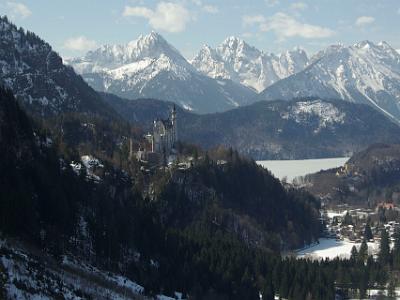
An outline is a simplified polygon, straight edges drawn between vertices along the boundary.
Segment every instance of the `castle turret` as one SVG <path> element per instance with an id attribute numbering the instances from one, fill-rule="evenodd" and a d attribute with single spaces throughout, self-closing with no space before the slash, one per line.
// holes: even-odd
<path id="1" fill-rule="evenodd" d="M 133 157 L 133 141 L 131 136 L 129 139 L 129 159 L 131 160 Z"/>
<path id="2" fill-rule="evenodd" d="M 175 103 L 174 105 L 171 114 L 171 120 L 173 128 L 173 147 L 176 142 L 177 142 L 178 138 L 177 118 L 177 113 Z"/>

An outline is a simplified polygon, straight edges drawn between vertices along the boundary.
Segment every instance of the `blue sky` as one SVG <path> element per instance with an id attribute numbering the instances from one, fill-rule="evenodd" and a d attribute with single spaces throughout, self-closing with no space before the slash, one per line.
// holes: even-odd
<path id="1" fill-rule="evenodd" d="M 228 36 L 234 35 L 242 38 L 252 45 L 267 52 L 279 52 L 299 45 L 312 54 L 328 45 L 340 42 L 347 45 L 367 39 L 377 42 L 383 40 L 400 50 L 400 0 L 301 0 L 297 1 L 279 0 L 250 0 L 246 1 L 224 0 L 166 0 L 162 1 L 144 0 L 115 0 L 111 1 L 75 0 L 0 0 L 0 15 L 6 14 L 16 24 L 36 33 L 47 41 L 64 57 L 78 56 L 102 44 L 109 43 L 125 43 L 153 30 L 160 33 L 189 59 L 205 44 L 216 46 Z"/>

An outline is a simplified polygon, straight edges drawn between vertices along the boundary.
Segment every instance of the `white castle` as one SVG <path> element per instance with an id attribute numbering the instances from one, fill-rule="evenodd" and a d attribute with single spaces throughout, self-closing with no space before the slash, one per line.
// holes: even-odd
<path id="1" fill-rule="evenodd" d="M 163 119 L 158 119 L 154 120 L 153 125 L 153 133 L 151 137 L 152 152 L 154 152 L 168 156 L 174 148 L 176 143 L 178 139 L 177 116 L 176 109 L 175 105 L 174 105 L 169 118 L 165 120 Z"/>
<path id="2" fill-rule="evenodd" d="M 175 147 L 178 140 L 177 115 L 175 104 L 171 111 L 168 119 L 158 119 L 154 120 L 153 125 L 153 134 L 148 133 L 145 137 L 149 146 L 150 147 L 144 147 L 140 146 L 138 151 L 136 153 L 136 159 L 142 161 L 147 161 L 153 164 L 157 164 L 163 161 L 167 163 L 176 159 L 176 154 Z M 131 137 L 130 142 L 130 157 L 133 157 L 133 142 Z"/>

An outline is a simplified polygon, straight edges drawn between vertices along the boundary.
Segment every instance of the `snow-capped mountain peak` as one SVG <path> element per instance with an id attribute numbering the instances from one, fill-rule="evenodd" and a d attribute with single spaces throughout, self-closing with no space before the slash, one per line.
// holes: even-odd
<path id="1" fill-rule="evenodd" d="M 237 49 L 254 49 L 258 51 L 256 52 L 259 52 L 255 47 L 251 46 L 244 41 L 244 40 L 234 36 L 231 36 L 227 38 L 220 44 L 220 47 L 224 48 Z"/>
<path id="2" fill-rule="evenodd" d="M 210 46 L 205 44 L 200 50 L 197 56 L 202 58 L 213 59 L 217 59 L 218 57 L 218 55 L 215 49 L 211 48 Z"/>
<path id="3" fill-rule="evenodd" d="M 106 89 L 111 80 L 123 80 L 129 77 L 136 76 L 130 80 L 129 84 L 135 84 L 138 82 L 144 82 L 150 80 L 163 71 L 173 72 L 174 75 L 183 78 L 187 78 L 190 71 L 194 71 L 192 67 L 179 52 L 171 45 L 159 34 L 154 31 L 147 35 L 140 35 L 137 39 L 122 45 L 104 45 L 93 51 L 88 52 L 84 57 L 71 60 L 69 62 L 79 74 L 103 73 L 108 75 L 107 83 L 103 84 Z"/>
<path id="4" fill-rule="evenodd" d="M 268 88 L 260 95 L 258 99 L 289 99 L 304 97 L 338 98 L 348 101 L 369 104 L 388 115 L 400 119 L 400 56 L 389 44 L 382 42 L 377 44 L 366 40 L 349 46 L 339 45 L 333 45 L 321 51 L 311 58 L 311 63 L 305 70 L 287 78 Z"/>
<path id="5" fill-rule="evenodd" d="M 292 51 L 287 51 L 281 54 L 277 55 L 270 53 L 265 53 L 248 44 L 243 39 L 232 36 L 227 38 L 218 46 L 214 49 L 209 47 L 201 49 L 191 62 L 194 67 L 201 72 L 206 75 L 213 78 L 222 78 L 229 79 L 259 91 L 263 90 L 268 86 L 277 81 L 290 75 L 303 70 L 308 63 L 308 59 L 304 50 L 297 48 Z"/>
<path id="6" fill-rule="evenodd" d="M 249 46 L 245 41 L 235 36 L 232 36 L 228 37 L 222 42 L 220 46 L 232 49 L 242 48 L 246 46 Z"/>
<path id="7" fill-rule="evenodd" d="M 299 72 L 303 70 L 307 66 L 308 62 L 308 58 L 307 54 L 303 48 L 296 47 L 292 50 L 288 50 L 278 55 L 279 59 L 279 63 L 276 67 L 279 71 L 278 76 L 281 78 L 285 78 L 291 75 Z"/>
<path id="8" fill-rule="evenodd" d="M 104 45 L 93 51 L 89 51 L 83 58 L 77 58 L 67 61 L 74 67 L 77 72 L 82 74 L 87 73 L 99 72 L 121 67 L 127 64 L 131 64 L 142 60 L 157 59 L 162 55 L 169 57 L 171 60 L 176 61 L 181 64 L 187 64 L 187 68 L 189 66 L 183 56 L 159 34 L 153 31 L 147 35 L 140 35 L 137 39 L 122 45 Z"/>
<path id="9" fill-rule="evenodd" d="M 241 58 L 245 60 L 249 60 L 256 59 L 261 55 L 261 51 L 252 46 L 248 44 L 243 40 L 237 37 L 231 36 L 224 40 L 224 42 L 218 46 L 216 50 L 223 59 L 229 62 L 229 61 L 235 63 L 235 61 Z"/>
<path id="10" fill-rule="evenodd" d="M 378 45 L 376 45 L 372 42 L 368 40 L 364 40 L 354 44 L 354 47 L 359 48 L 361 48 L 368 49 L 372 47 L 376 47 Z"/>
<path id="11" fill-rule="evenodd" d="M 133 58 L 137 59 L 145 57 L 156 57 L 163 54 L 177 60 L 185 61 L 185 60 L 178 50 L 170 44 L 159 34 L 153 31 L 151 33 L 145 36 L 140 36 L 138 39 L 128 43 Z"/>
<path id="12" fill-rule="evenodd" d="M 205 74 L 212 78 L 219 79 L 232 79 L 230 70 L 229 69 L 222 60 L 218 52 L 214 49 L 207 45 L 204 45 L 199 52 L 190 62 L 193 66 L 197 68 L 197 70 L 204 74 Z M 202 63 L 206 61 L 208 63 Z"/>

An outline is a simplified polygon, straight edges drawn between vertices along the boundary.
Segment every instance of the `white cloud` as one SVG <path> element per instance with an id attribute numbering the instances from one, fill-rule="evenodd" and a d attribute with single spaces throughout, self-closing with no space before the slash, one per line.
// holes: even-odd
<path id="1" fill-rule="evenodd" d="M 186 24 L 192 20 L 193 18 L 189 11 L 182 5 L 177 3 L 167 2 L 159 2 L 157 5 L 155 10 L 153 10 L 143 6 L 126 6 L 123 12 L 123 16 L 128 17 L 142 17 L 147 19 L 151 27 L 157 30 L 161 30 L 169 32 L 180 32 L 186 29 Z"/>
<path id="2" fill-rule="evenodd" d="M 7 6 L 9 11 L 9 14 L 11 18 L 15 18 L 19 17 L 24 19 L 25 18 L 29 17 L 32 13 L 31 11 L 25 4 L 16 2 L 7 2 Z"/>
<path id="3" fill-rule="evenodd" d="M 265 17 L 261 15 L 246 15 L 242 16 L 242 22 L 243 26 L 249 26 L 257 24 L 260 24 L 265 22 Z"/>
<path id="4" fill-rule="evenodd" d="M 84 36 L 77 36 L 79 37 L 75 37 L 67 39 L 64 43 L 64 48 L 75 51 L 87 51 L 92 49 L 96 47 L 97 46 L 97 42 L 89 39 Z"/>
<path id="5" fill-rule="evenodd" d="M 219 11 L 218 7 L 211 5 L 205 5 L 201 8 L 206 12 L 212 14 L 217 14 Z"/>
<path id="6" fill-rule="evenodd" d="M 141 17 L 150 18 L 152 17 L 154 13 L 151 9 L 144 7 L 136 7 L 126 6 L 123 12 L 123 16 L 127 17 L 132 16 L 138 17 L 137 16 Z"/>
<path id="7" fill-rule="evenodd" d="M 294 4 L 293 2 L 290 6 L 291 9 L 296 10 L 305 10 L 308 6 L 306 3 L 302 2 L 295 2 Z"/>
<path id="8" fill-rule="evenodd" d="M 375 22 L 375 18 L 370 16 L 362 16 L 357 18 L 355 23 L 357 27 L 358 26 L 361 27 Z"/>
<path id="9" fill-rule="evenodd" d="M 395 50 L 400 54 L 400 49 Z"/>
<path id="10" fill-rule="evenodd" d="M 264 0 L 264 2 L 265 2 L 267 6 L 272 7 L 279 4 L 279 0 Z"/>
<path id="11" fill-rule="evenodd" d="M 329 37 L 335 34 L 335 32 L 329 28 L 300 22 L 293 17 L 287 14 L 279 12 L 272 16 L 267 18 L 261 15 L 251 16 L 243 16 L 242 20 L 244 25 L 258 25 L 261 32 L 274 32 L 278 36 L 279 40 L 283 40 L 292 37 L 296 37 L 296 36 L 308 39 L 324 38 Z"/>
<path id="12" fill-rule="evenodd" d="M 241 34 L 241 37 L 246 38 L 251 38 L 255 35 L 253 33 L 249 32 L 245 32 Z"/>
<path id="13" fill-rule="evenodd" d="M 219 11 L 218 7 L 213 5 L 207 4 L 205 4 L 201 1 L 203 0 L 192 0 L 192 4 L 193 3 L 197 6 L 201 8 L 201 10 L 202 10 L 208 13 L 213 14 L 217 14 Z"/>

